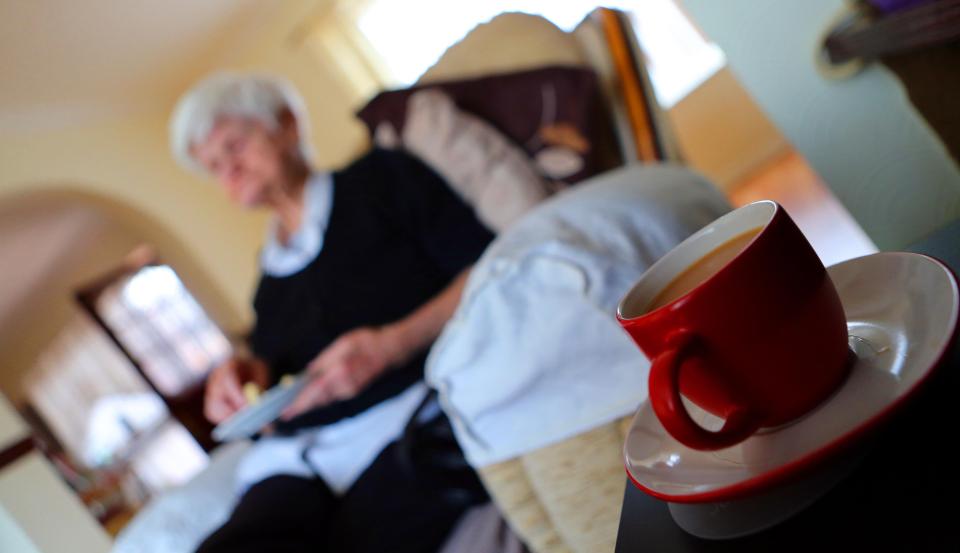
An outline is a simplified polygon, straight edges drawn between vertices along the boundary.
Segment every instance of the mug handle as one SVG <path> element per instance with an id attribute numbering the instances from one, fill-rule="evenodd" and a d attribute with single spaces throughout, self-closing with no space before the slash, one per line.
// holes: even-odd
<path id="1" fill-rule="evenodd" d="M 722 428 L 717 431 L 706 430 L 693 420 L 681 401 L 679 386 L 679 378 L 680 368 L 684 360 L 693 355 L 693 346 L 697 340 L 696 335 L 688 329 L 683 328 L 672 331 L 666 338 L 668 349 L 655 357 L 652 364 L 649 379 L 649 392 L 651 405 L 656 415 L 667 431 L 677 440 L 687 446 L 699 450 L 717 450 L 737 444 L 753 434 L 761 425 L 761 416 L 745 407 L 736 408 L 728 414 Z"/>

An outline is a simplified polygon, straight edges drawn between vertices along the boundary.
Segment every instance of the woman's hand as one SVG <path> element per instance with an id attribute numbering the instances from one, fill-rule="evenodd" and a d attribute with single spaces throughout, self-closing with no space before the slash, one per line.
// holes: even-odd
<path id="1" fill-rule="evenodd" d="M 263 362 L 257 359 L 242 359 L 234 357 L 230 359 L 213 369 L 206 383 L 204 402 L 204 414 L 212 423 L 219 424 L 247 405 L 247 400 L 243 392 L 243 384 L 250 382 L 257 384 L 261 389 L 266 388 L 269 383 L 269 369 Z"/>
<path id="2" fill-rule="evenodd" d="M 311 409 L 334 401 L 352 398 L 388 368 L 401 364 L 418 352 L 427 348 L 438 335 L 455 310 L 469 274 L 469 268 L 464 270 L 439 293 L 404 318 L 382 327 L 362 327 L 343 334 L 311 362 L 307 370 L 315 375 L 294 401 L 282 414 L 282 418 L 287 419 Z"/>
<path id="3" fill-rule="evenodd" d="M 352 398 L 387 369 L 403 362 L 406 349 L 394 327 L 386 326 L 381 328 L 362 327 L 343 334 L 318 355 L 306 369 L 313 377 L 296 398 L 283 412 L 282 419 L 288 419 L 316 407 L 336 401 Z"/>

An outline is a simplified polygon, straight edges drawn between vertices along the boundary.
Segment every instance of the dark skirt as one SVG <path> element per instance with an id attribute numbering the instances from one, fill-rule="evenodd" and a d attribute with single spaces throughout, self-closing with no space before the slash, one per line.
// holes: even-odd
<path id="1" fill-rule="evenodd" d="M 336 497 L 320 478 L 309 479 L 285 475 L 272 476 L 254 485 L 243 495 L 228 521 L 205 540 L 198 549 L 199 553 L 297 552 L 378 553 L 436 553 L 463 513 L 471 507 L 487 500 L 486 494 L 474 471 L 467 465 L 446 417 L 438 411 L 424 422 L 426 412 L 437 405 L 431 393 L 411 419 L 402 437 L 388 445 L 343 496 Z"/>

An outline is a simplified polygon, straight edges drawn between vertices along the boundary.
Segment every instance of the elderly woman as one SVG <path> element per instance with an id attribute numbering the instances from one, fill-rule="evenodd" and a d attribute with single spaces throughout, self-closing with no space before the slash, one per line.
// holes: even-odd
<path id="1" fill-rule="evenodd" d="M 433 407 L 422 378 L 425 352 L 457 305 L 468 269 L 493 237 L 435 173 L 417 160 L 401 153 L 375 149 L 341 170 L 327 173 L 311 166 L 302 101 L 285 82 L 260 76 L 219 74 L 200 82 L 180 100 L 171 122 L 171 144 L 179 163 L 192 170 L 215 178 L 230 200 L 245 209 L 267 209 L 274 214 L 259 261 L 262 273 L 254 301 L 256 323 L 249 340 L 253 356 L 232 359 L 212 371 L 207 386 L 204 411 L 213 422 L 222 422 L 247 404 L 242 388 L 247 381 L 266 387 L 285 374 L 306 370 L 317 374 L 285 412 L 275 434 L 260 440 L 240 466 L 238 476 L 243 494 L 231 518 L 204 542 L 200 551 L 360 551 L 435 552 L 462 511 L 483 499 L 482 487 L 464 463 L 444 417 Z"/>

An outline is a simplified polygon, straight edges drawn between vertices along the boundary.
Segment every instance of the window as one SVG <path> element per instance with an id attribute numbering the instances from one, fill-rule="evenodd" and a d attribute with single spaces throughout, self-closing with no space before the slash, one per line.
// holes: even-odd
<path id="1" fill-rule="evenodd" d="M 115 428 L 104 428 L 94 415 L 100 402 L 109 398 L 126 396 L 139 397 L 150 389 L 125 358 L 109 341 L 95 324 L 79 313 L 62 328 L 37 361 L 25 380 L 25 389 L 31 403 L 60 443 L 72 457 L 81 461 L 89 468 L 108 463 L 121 446 L 113 438 Z M 110 421 L 123 425 L 131 432 L 144 431 L 159 423 L 168 416 L 161 402 L 158 410 L 155 402 L 149 400 L 136 406 L 136 410 L 144 415 L 120 422 L 118 418 Z"/>
<path id="2" fill-rule="evenodd" d="M 29 403 L 69 457 L 87 469 L 107 469 L 128 463 L 133 474 L 148 492 L 155 492 L 184 482 L 206 465 L 207 457 L 197 443 L 183 427 L 170 419 L 170 414 L 164 404 L 96 324 L 80 312 L 58 334 L 29 372 L 24 383 Z"/>
<path id="3" fill-rule="evenodd" d="M 445 50 L 476 26 L 506 11 L 518 11 L 544 16 L 562 29 L 570 31 L 599 4 L 594 0 L 486 0 L 482 2 L 450 2 L 446 0 L 370 0 L 357 12 L 356 19 L 360 31 L 382 62 L 376 65 L 386 68 L 388 80 L 394 85 L 409 86 L 442 55 Z M 639 40 L 648 57 L 648 68 L 659 102 L 666 108 L 671 107 L 722 67 L 726 61 L 722 51 L 703 37 L 673 0 L 613 0 L 602 4 L 630 13 Z"/>
<path id="4" fill-rule="evenodd" d="M 160 393 L 166 396 L 176 396 L 203 379 L 209 370 L 228 356 L 231 350 L 230 343 L 186 289 L 174 271 L 167 265 L 148 265 L 131 274 L 123 276 L 100 291 L 93 302 L 97 314 L 141 368 Z"/>
<path id="5" fill-rule="evenodd" d="M 77 292 L 76 298 L 85 311 L 77 314 L 50 343 L 24 381 L 28 399 L 52 446 L 47 452 L 94 513 L 104 521 L 118 504 L 133 508 L 154 493 L 185 482 L 208 464 L 207 451 L 213 446 L 210 423 L 202 415 L 203 384 L 210 369 L 232 353 L 230 343 L 169 266 L 155 263 L 151 248 L 141 247 L 134 251 L 122 266 Z"/>

